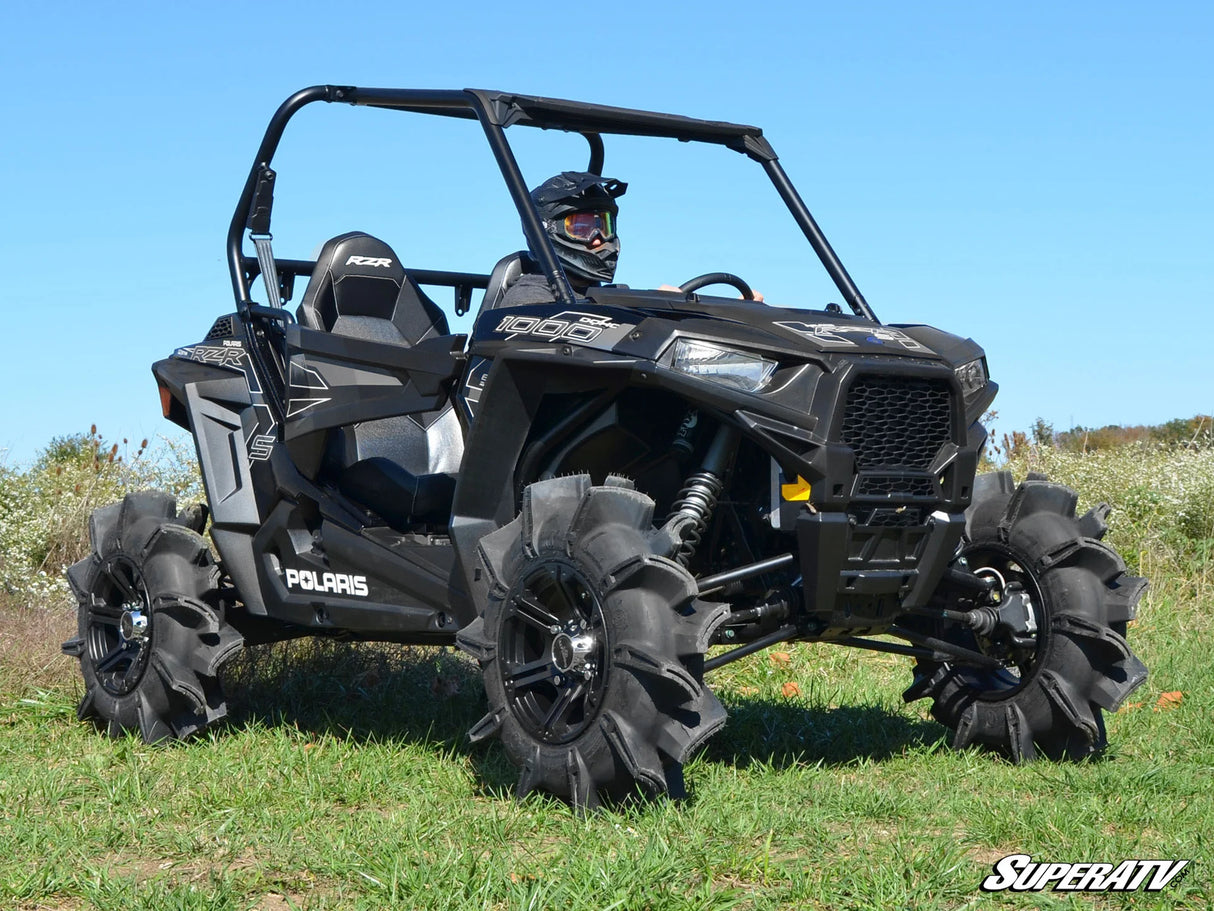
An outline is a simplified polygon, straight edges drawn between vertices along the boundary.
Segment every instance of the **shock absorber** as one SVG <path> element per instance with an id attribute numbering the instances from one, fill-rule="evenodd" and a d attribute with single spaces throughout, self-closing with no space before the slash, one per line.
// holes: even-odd
<path id="1" fill-rule="evenodd" d="M 739 435 L 733 426 L 722 423 L 715 435 L 699 471 L 691 474 L 678 494 L 665 526 L 675 530 L 680 540 L 672 559 L 686 567 L 693 558 L 707 528 L 724 486 L 723 477 L 733 456 Z"/>
<path id="2" fill-rule="evenodd" d="M 714 472 L 701 471 L 693 474 L 688 478 L 673 506 L 669 521 L 674 522 L 681 520 L 681 542 L 672 558 L 681 565 L 687 566 L 698 548 L 723 488 L 723 482 Z"/>
<path id="3" fill-rule="evenodd" d="M 691 408 L 687 412 L 679 428 L 671 445 L 673 451 L 680 460 L 690 457 L 694 451 L 697 440 L 697 433 L 699 426 L 699 413 L 697 409 Z"/>

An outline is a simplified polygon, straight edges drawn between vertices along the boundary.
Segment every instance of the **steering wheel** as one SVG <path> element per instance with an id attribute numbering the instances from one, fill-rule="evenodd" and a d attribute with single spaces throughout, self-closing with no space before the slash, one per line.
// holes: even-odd
<path id="1" fill-rule="evenodd" d="M 734 274 L 726 272 L 713 272 L 697 276 L 680 285 L 679 290 L 685 293 L 689 293 L 709 285 L 718 284 L 724 284 L 729 285 L 738 290 L 744 299 L 755 300 L 754 293 L 750 286 L 741 278 Z"/>

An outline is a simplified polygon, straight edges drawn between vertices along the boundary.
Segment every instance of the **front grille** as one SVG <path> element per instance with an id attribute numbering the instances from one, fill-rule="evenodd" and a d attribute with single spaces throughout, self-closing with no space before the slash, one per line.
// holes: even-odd
<path id="1" fill-rule="evenodd" d="M 923 510 L 916 508 L 901 507 L 899 508 L 880 508 L 874 509 L 866 515 L 862 512 L 855 515 L 860 524 L 870 526 L 893 527 L 917 527 L 923 524 Z"/>
<path id="2" fill-rule="evenodd" d="M 951 437 L 951 393 L 949 385 L 943 381 L 893 376 L 863 376 L 854 382 L 847 396 L 842 432 L 842 441 L 854 451 L 857 470 L 878 468 L 927 469 L 941 448 Z"/>
<path id="3" fill-rule="evenodd" d="M 867 497 L 888 497 L 900 495 L 930 497 L 936 496 L 935 484 L 930 477 L 895 475 L 865 475 L 860 478 L 856 487 L 856 496 Z"/>

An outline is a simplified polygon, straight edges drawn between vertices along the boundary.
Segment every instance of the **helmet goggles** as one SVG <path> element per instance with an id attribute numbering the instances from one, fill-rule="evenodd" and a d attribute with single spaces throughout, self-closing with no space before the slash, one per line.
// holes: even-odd
<path id="1" fill-rule="evenodd" d="M 615 236 L 615 218 L 610 211 L 583 211 L 569 213 L 565 215 L 561 224 L 565 236 L 578 242 L 589 243 L 597 236 L 604 242 L 610 242 Z"/>

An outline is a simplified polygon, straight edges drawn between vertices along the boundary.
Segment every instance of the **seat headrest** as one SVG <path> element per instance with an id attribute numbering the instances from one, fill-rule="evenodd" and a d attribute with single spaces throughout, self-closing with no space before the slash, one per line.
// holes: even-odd
<path id="1" fill-rule="evenodd" d="M 331 239 L 321 248 L 313 274 L 300 305 L 298 315 L 301 323 L 310 327 L 331 330 L 339 316 L 370 316 L 391 320 L 402 285 L 407 281 L 404 269 L 392 248 L 383 241 L 361 232 L 351 232 Z"/>
<path id="2" fill-rule="evenodd" d="M 496 309 L 501 305 L 509 288 L 524 274 L 540 274 L 540 268 L 528 251 L 519 251 L 504 257 L 496 263 L 488 281 L 485 293 L 482 299 L 481 311 Z"/>
<path id="3" fill-rule="evenodd" d="M 415 344 L 425 338 L 448 334 L 448 325 L 442 309 L 429 299 L 414 280 L 408 275 L 390 246 L 378 239 L 361 232 L 351 232 L 331 239 L 324 244 L 297 313 L 300 324 L 309 328 L 345 333 L 338 321 L 366 322 L 364 318 L 384 320 L 393 324 L 406 344 Z"/>

